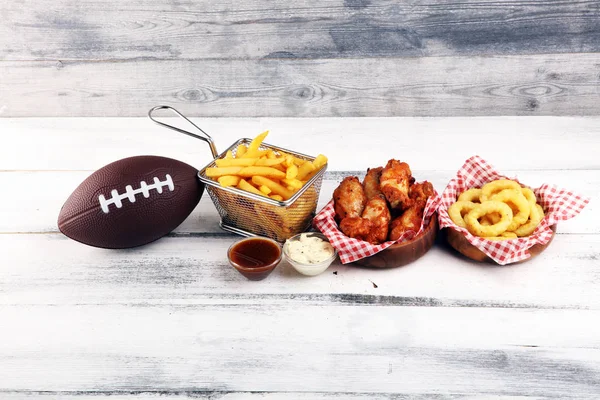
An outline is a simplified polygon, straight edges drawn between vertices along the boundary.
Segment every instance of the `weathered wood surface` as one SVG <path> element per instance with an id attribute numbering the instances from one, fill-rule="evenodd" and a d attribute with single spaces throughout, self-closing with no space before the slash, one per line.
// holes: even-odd
<path id="1" fill-rule="evenodd" d="M 0 370 L 2 390 L 96 391 L 131 390 L 266 391 L 395 392 L 403 394 L 470 393 L 476 387 L 479 393 L 513 395 L 596 396 L 600 382 L 600 325 L 596 324 L 600 311 L 580 310 L 519 310 L 515 309 L 406 307 L 263 305 L 203 306 L 7 306 L 2 308 L 3 328 L 0 332 Z"/>
<path id="2" fill-rule="evenodd" d="M 597 155 L 600 137 L 599 118 L 542 118 L 346 119 L 195 119 L 216 138 L 221 150 L 240 137 L 271 129 L 269 142 L 311 154 L 324 153 L 330 157 L 330 168 L 322 189 L 320 205 L 325 204 L 338 181 L 346 174 L 359 173 L 394 156 L 409 161 L 419 179 L 430 179 L 439 191 L 467 157 L 478 153 L 506 172 L 534 185 L 549 181 L 593 197 L 592 203 L 579 217 L 560 225 L 552 245 L 534 260 L 517 266 L 497 267 L 466 261 L 441 243 L 412 265 L 390 270 L 372 270 L 335 263 L 326 273 L 312 278 L 300 276 L 284 261 L 264 282 L 249 282 L 228 265 L 224 251 L 237 238 L 220 230 L 216 211 L 206 196 L 191 216 L 172 235 L 137 249 L 111 251 L 84 246 L 56 233 L 55 221 L 60 207 L 72 189 L 92 171 L 115 159 L 138 154 L 157 154 L 177 158 L 201 168 L 211 158 L 205 144 L 157 126 L 146 119 L 0 119 L 0 273 L 0 398 L 88 399 L 101 397 L 120 399 L 266 399 L 489 399 L 596 398 L 600 384 L 600 255 L 600 221 L 595 204 L 600 192 Z M 515 157 L 515 143 L 525 149 Z"/>
<path id="3" fill-rule="evenodd" d="M 573 115 L 598 115 L 600 55 L 591 53 L 574 56 L 570 54 L 557 55 L 465 57 L 385 58 L 313 60 L 185 60 L 181 61 L 131 60 L 120 62 L 54 61 L 0 61 L 0 116 L 142 116 L 153 106 L 163 103 L 175 106 L 188 115 L 225 117 L 264 116 L 312 117 L 335 116 L 350 117 L 381 116 Z"/>
<path id="4" fill-rule="evenodd" d="M 315 156 L 319 153 L 327 154 L 331 160 L 327 171 L 362 171 L 396 157 L 407 161 L 415 171 L 457 171 L 470 156 L 480 155 L 502 171 L 514 171 L 518 176 L 527 171 L 599 170 L 598 150 L 600 146 L 600 118 L 554 117 L 531 118 L 517 117 L 480 117 L 474 118 L 308 118 L 299 120 L 292 118 L 191 118 L 194 122 L 213 137 L 219 151 L 223 151 L 240 138 L 253 137 L 266 130 L 271 130 L 266 142 Z M 152 154 L 175 158 L 201 169 L 211 161 L 211 153 L 206 143 L 160 126 L 145 118 L 21 118 L 15 119 L 0 119 L 0 134 L 3 140 L 0 149 L 0 170 L 22 171 L 41 170 L 78 170 L 93 171 L 112 161 L 135 155 Z M 178 119 L 158 118 L 185 129 L 194 129 Z"/>
<path id="5" fill-rule="evenodd" d="M 168 237 L 141 248 L 115 251 L 85 247 L 58 234 L 0 234 L 3 265 L 0 269 L 3 278 L 0 284 L 0 306 L 91 305 L 144 307 L 149 306 L 245 305 L 318 306 L 334 305 L 343 306 L 368 305 L 379 307 L 414 306 L 419 307 L 464 307 L 542 309 L 600 309 L 599 235 L 558 235 L 546 251 L 521 267 L 496 267 L 467 261 L 441 242 L 423 257 L 406 267 L 386 270 L 361 268 L 336 262 L 324 273 L 314 278 L 304 278 L 285 261 L 264 281 L 250 283 L 229 265 L 226 256 L 227 248 L 238 238 L 221 232 L 187 237 Z"/>
<path id="6" fill-rule="evenodd" d="M 518 0 L 497 2 L 465 0 L 428 2 L 409 0 L 314 0 L 299 2 L 277 1 L 161 2 L 83 0 L 74 4 L 71 0 L 44 1 L 44 10 L 40 11 L 40 0 L 12 1 L 2 2 L 0 10 L 4 20 L 0 28 L 0 60 L 90 60 L 157 59 L 267 59 L 305 58 L 309 59 L 391 57 L 565 53 L 600 52 L 600 7 L 597 1 L 576 0 L 555 2 L 546 0 L 529 2 Z"/>

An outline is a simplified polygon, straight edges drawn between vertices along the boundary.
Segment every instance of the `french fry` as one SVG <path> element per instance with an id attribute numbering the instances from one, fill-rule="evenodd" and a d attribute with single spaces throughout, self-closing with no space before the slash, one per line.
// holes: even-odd
<path id="1" fill-rule="evenodd" d="M 314 171 L 316 169 L 312 162 L 306 161 L 303 165 L 298 168 L 298 173 L 296 177 L 297 179 L 302 180 L 310 173 Z"/>
<path id="2" fill-rule="evenodd" d="M 298 174 L 298 168 L 296 165 L 292 164 L 293 165 L 288 166 L 286 172 L 286 179 L 295 179 Z"/>
<path id="3" fill-rule="evenodd" d="M 245 180 L 241 178 L 237 186 L 240 189 L 256 194 L 267 197 L 269 197 L 263 193 L 259 190 L 257 189 L 251 184 Z"/>
<path id="4" fill-rule="evenodd" d="M 229 149 L 226 153 L 225 159 L 232 159 L 234 158 L 233 155 L 232 151 L 230 150 Z"/>
<path id="5" fill-rule="evenodd" d="M 270 195 L 269 197 L 274 200 L 281 201 L 283 201 L 283 197 L 279 195 Z"/>
<path id="6" fill-rule="evenodd" d="M 268 149 L 267 152 L 267 158 L 272 159 L 278 158 L 277 157 L 277 156 L 273 150 L 272 149 Z"/>
<path id="7" fill-rule="evenodd" d="M 282 196 L 282 198 L 286 200 L 293 196 L 294 193 L 285 187 L 278 183 L 268 178 L 263 176 L 256 175 L 252 177 L 252 182 L 257 185 L 264 185 L 271 189 L 273 193 Z"/>
<path id="8" fill-rule="evenodd" d="M 230 159 L 224 158 L 226 159 L 219 159 L 215 160 L 215 164 L 219 167 L 228 167 L 239 166 L 243 167 L 250 166 L 254 165 L 259 160 L 255 158 L 240 158 Z"/>
<path id="9" fill-rule="evenodd" d="M 255 157 L 260 154 L 259 152 L 259 148 L 261 144 L 266 137 L 268 135 L 269 131 L 265 131 L 254 138 L 249 145 L 246 154 L 243 155 L 243 157 Z M 264 152 L 265 152 L 266 155 L 266 149 Z"/>
<path id="10" fill-rule="evenodd" d="M 224 187 L 235 186 L 239 184 L 241 178 L 237 176 L 229 175 L 223 175 L 225 176 L 220 176 L 218 179 L 219 184 Z"/>
<path id="11" fill-rule="evenodd" d="M 289 179 L 285 178 L 287 179 L 283 179 L 280 181 L 284 183 L 288 186 L 290 186 L 297 190 L 298 189 L 299 189 L 303 186 L 303 182 L 297 179 Z"/>
<path id="12" fill-rule="evenodd" d="M 239 173 L 245 167 L 208 167 L 210 168 L 206 168 L 206 175 L 207 177 L 216 178 L 227 175 L 239 175 Z M 249 168 L 251 167 L 247 167 L 245 168 Z"/>
<path id="13" fill-rule="evenodd" d="M 317 170 L 324 166 L 328 161 L 327 157 L 322 154 L 320 154 L 312 161 L 313 165 Z"/>
<path id="14" fill-rule="evenodd" d="M 282 158 L 277 158 L 271 159 L 267 158 L 265 159 L 260 159 L 253 165 L 260 166 L 273 166 L 278 165 L 283 163 L 284 159 Z"/>
<path id="15" fill-rule="evenodd" d="M 259 190 L 263 193 L 267 195 L 269 195 L 272 191 L 271 189 L 264 185 L 261 185 L 259 188 Z"/>
<path id="16" fill-rule="evenodd" d="M 294 157 L 290 155 L 286 155 L 285 157 L 284 166 L 289 167 L 293 165 L 294 165 Z"/>
<path id="17" fill-rule="evenodd" d="M 240 158 L 241 157 L 247 152 L 247 147 L 243 144 L 241 144 L 237 146 L 236 151 L 236 158 Z"/>
<path id="18" fill-rule="evenodd" d="M 308 161 L 300 158 L 294 157 L 294 163 L 296 166 L 300 166 L 304 164 L 304 163 Z"/>
<path id="19" fill-rule="evenodd" d="M 282 179 L 286 177 L 285 173 L 277 169 L 271 167 L 255 166 L 251 166 L 249 167 L 245 167 L 235 173 L 230 175 L 237 175 L 246 178 L 246 177 L 250 178 L 256 176 L 260 176 L 269 178 Z"/>

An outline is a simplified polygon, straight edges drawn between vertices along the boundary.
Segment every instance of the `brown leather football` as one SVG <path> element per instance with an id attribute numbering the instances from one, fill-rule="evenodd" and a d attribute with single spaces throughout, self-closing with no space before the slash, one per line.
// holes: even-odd
<path id="1" fill-rule="evenodd" d="M 156 156 L 138 156 L 123 159 L 109 164 L 93 173 L 78 186 L 64 204 L 58 217 L 58 227 L 63 234 L 75 240 L 88 245 L 105 248 L 130 248 L 151 242 L 170 232 L 184 221 L 197 205 L 205 187 L 197 178 L 197 169 L 177 160 Z"/>

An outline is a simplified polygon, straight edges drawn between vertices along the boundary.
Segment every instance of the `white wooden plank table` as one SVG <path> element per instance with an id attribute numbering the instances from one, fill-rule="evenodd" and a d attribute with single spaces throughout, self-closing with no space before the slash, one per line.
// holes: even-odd
<path id="1" fill-rule="evenodd" d="M 517 266 L 499 267 L 466 261 L 441 242 L 417 262 L 401 268 L 374 271 L 337 263 L 318 277 L 302 277 L 284 262 L 265 281 L 249 282 L 228 265 L 224 252 L 237 237 L 219 230 L 216 210 L 206 195 L 189 218 L 170 235 L 152 244 L 134 249 L 112 251 L 87 247 L 66 238 L 56 230 L 56 219 L 61 205 L 75 187 L 94 170 L 116 159 L 139 154 L 153 154 L 176 158 L 200 168 L 211 159 L 206 144 L 154 125 L 145 118 L 53 118 L 0 119 L 0 398 L 94 399 L 219 398 L 383 399 L 424 398 L 598 398 L 600 394 L 600 223 L 596 205 L 600 194 L 600 118 L 539 117 L 483 118 L 446 118 L 194 119 L 215 138 L 219 150 L 241 137 L 252 137 L 266 128 L 272 130 L 268 142 L 309 154 L 326 153 L 331 161 L 321 193 L 319 208 L 325 204 L 343 175 L 363 174 L 367 167 L 380 165 L 393 157 L 408 161 L 417 180 L 431 180 L 440 192 L 466 158 L 477 153 L 503 171 L 535 186 L 548 181 L 592 197 L 592 202 L 576 219 L 560 224 L 553 244 L 536 259 Z"/>

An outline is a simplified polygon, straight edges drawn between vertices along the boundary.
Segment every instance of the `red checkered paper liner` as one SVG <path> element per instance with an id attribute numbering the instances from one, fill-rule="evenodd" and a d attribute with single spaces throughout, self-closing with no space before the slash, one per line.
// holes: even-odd
<path id="1" fill-rule="evenodd" d="M 423 219 L 420 228 L 416 233 L 411 230 L 405 232 L 395 241 L 388 241 L 378 245 L 373 245 L 368 242 L 353 238 L 348 237 L 341 232 L 335 220 L 334 201 L 332 200 L 313 218 L 313 226 L 321 231 L 329 240 L 332 245 L 338 252 L 342 264 L 354 262 L 373 255 L 385 249 L 394 244 L 409 240 L 420 234 L 429 224 L 431 217 L 438 207 L 440 200 L 439 194 L 434 189 L 434 195 L 429 198 L 425 206 Z"/>
<path id="2" fill-rule="evenodd" d="M 475 187 L 480 187 L 491 181 L 499 179 L 511 179 L 519 182 L 515 179 L 503 176 L 484 160 L 478 156 L 473 156 L 466 161 L 457 174 L 448 184 L 442 194 L 438 209 L 438 215 L 440 228 L 450 227 L 464 234 L 468 241 L 500 265 L 504 265 L 526 259 L 530 257 L 529 249 L 536 244 L 544 245 L 551 240 L 553 233 L 550 227 L 560 221 L 565 221 L 578 215 L 589 202 L 589 199 L 570 191 L 545 184 L 538 188 L 533 190 L 545 212 L 545 216 L 534 232 L 529 236 L 511 240 L 495 241 L 486 239 L 472 235 L 467 229 L 457 226 L 450 218 L 448 214 L 448 208 L 456 201 L 459 194 L 468 189 Z"/>

